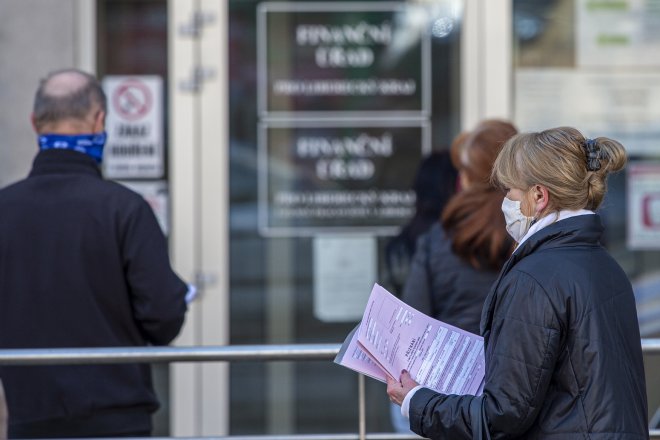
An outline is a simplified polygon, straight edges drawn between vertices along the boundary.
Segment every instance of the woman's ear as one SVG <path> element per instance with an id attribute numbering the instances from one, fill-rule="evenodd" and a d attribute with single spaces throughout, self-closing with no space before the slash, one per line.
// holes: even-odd
<path id="1" fill-rule="evenodd" d="M 548 206 L 549 202 L 549 194 L 548 190 L 545 186 L 537 184 L 532 189 L 532 195 L 535 208 L 534 209 L 534 216 L 536 216 L 543 212 Z"/>

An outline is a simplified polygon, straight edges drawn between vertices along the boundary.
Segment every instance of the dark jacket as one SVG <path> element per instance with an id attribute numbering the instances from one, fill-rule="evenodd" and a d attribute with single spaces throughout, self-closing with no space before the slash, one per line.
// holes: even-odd
<path id="1" fill-rule="evenodd" d="M 435 318 L 473 333 L 479 333 L 479 324 L 484 301 L 493 283 L 499 274 L 495 271 L 475 269 L 453 253 L 451 240 L 447 237 L 440 223 L 436 222 L 430 230 L 419 238 L 407 281 L 403 293 L 402 300 L 418 310 Z"/>
<path id="2" fill-rule="evenodd" d="M 178 333 L 184 321 L 186 284 L 171 270 L 165 239 L 149 206 L 141 196 L 116 183 L 103 180 L 95 162 L 84 154 L 62 150 L 51 150 L 38 153 L 29 177 L 0 191 L 0 348 L 101 347 L 142 346 L 148 344 L 168 344 Z M 81 434 L 97 435 L 146 430 L 150 430 L 150 415 L 158 406 L 151 382 L 149 365 L 117 364 L 98 366 L 63 366 L 1 367 L 0 375 L 5 386 L 10 414 L 10 435 L 31 423 L 59 420 L 62 426 L 75 420 Z"/>
<path id="3" fill-rule="evenodd" d="M 486 349 L 485 412 L 493 439 L 512 438 L 539 439 L 648 439 L 646 389 L 640 339 L 633 293 L 625 273 L 598 243 L 603 229 L 598 215 L 585 215 L 562 220 L 539 231 L 522 244 L 506 264 L 483 308 L 481 327 Z M 469 405 L 473 396 L 445 396 L 423 388 L 413 396 L 410 409 L 412 429 L 419 434 L 433 438 L 470 439 L 471 435 Z"/>

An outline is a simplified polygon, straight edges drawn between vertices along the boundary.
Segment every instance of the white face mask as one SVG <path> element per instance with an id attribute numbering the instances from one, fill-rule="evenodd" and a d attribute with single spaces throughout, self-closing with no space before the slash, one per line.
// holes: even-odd
<path id="1" fill-rule="evenodd" d="M 506 223 L 506 230 L 516 242 L 519 242 L 526 234 L 530 228 L 534 219 L 535 218 L 526 216 L 521 212 L 520 205 L 520 201 L 514 201 L 504 197 L 502 204 L 502 211 L 503 211 Z"/>

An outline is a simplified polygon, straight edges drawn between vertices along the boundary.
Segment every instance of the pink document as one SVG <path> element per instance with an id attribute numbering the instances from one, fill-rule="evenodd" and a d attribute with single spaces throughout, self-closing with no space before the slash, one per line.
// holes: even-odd
<path id="1" fill-rule="evenodd" d="M 409 371 L 414 380 L 424 386 L 445 394 L 480 394 L 483 387 L 485 368 L 483 338 L 427 316 L 404 303 L 379 285 L 375 284 L 370 295 L 361 323 L 346 339 L 335 362 L 378 380 L 385 381 L 386 374 L 397 379 L 403 369 Z"/>

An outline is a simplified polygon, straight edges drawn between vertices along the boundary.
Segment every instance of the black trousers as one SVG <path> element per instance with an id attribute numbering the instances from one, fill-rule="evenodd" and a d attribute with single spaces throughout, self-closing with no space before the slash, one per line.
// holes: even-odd
<path id="1" fill-rule="evenodd" d="M 10 413 L 8 435 L 9 439 L 81 438 L 108 437 L 151 437 L 151 417 L 149 413 L 141 412 L 130 414 L 129 418 L 125 412 L 113 414 L 102 413 L 95 416 L 76 418 L 56 419 L 26 423 L 12 424 Z"/>

